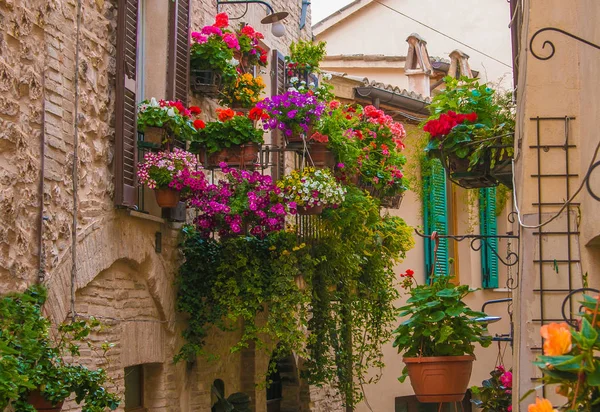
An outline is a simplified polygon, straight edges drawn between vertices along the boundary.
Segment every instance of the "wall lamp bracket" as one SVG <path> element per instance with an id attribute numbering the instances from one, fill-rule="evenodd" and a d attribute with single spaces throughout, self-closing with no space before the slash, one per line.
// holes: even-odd
<path id="1" fill-rule="evenodd" d="M 261 0 L 217 0 L 217 13 L 221 12 L 221 7 L 225 5 L 240 4 L 259 4 L 266 7 L 268 14 L 261 21 L 262 24 L 272 24 L 272 32 L 275 37 L 282 37 L 285 33 L 285 27 L 282 22 L 289 14 L 288 12 L 275 12 L 273 8 L 269 2 Z"/>

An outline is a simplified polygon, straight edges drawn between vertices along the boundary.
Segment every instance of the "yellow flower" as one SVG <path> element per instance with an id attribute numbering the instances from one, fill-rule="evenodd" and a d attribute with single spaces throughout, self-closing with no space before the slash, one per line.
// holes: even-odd
<path id="1" fill-rule="evenodd" d="M 543 347 L 544 354 L 548 356 L 559 356 L 567 353 L 572 349 L 571 338 L 571 332 L 567 323 L 551 323 L 541 327 L 541 335 L 545 340 Z"/>
<path id="2" fill-rule="evenodd" d="M 286 256 L 290 254 L 291 253 L 287 250 L 283 250 L 285 251 L 282 251 L 282 255 Z"/>
<path id="3" fill-rule="evenodd" d="M 273 251 L 277 248 L 275 246 L 271 246 L 270 248 L 269 246 L 269 250 Z"/>
<path id="4" fill-rule="evenodd" d="M 536 398 L 536 403 L 528 406 L 528 412 L 554 412 L 555 410 L 552 406 L 551 402 L 549 400 L 545 399 Z"/>

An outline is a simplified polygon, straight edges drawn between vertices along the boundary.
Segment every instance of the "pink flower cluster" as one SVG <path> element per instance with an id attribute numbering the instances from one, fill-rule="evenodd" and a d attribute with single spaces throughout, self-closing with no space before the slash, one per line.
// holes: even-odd
<path id="1" fill-rule="evenodd" d="M 391 134 L 391 139 L 395 144 L 397 150 L 401 150 L 405 147 L 403 140 L 406 136 L 406 132 L 402 124 L 393 120 L 391 116 L 385 114 L 383 110 L 378 109 L 371 105 L 365 107 L 363 113 L 365 119 L 368 123 L 379 126 L 373 132 L 378 133 L 387 133 Z"/>
<path id="2" fill-rule="evenodd" d="M 201 166 L 197 164 L 196 157 L 192 154 L 176 147 L 173 151 L 164 151 L 156 153 L 152 152 L 147 152 L 144 156 L 144 162 L 139 164 L 137 173 L 139 182 L 151 189 L 171 188 L 181 192 L 187 193 L 204 189 L 207 184 L 204 173 L 200 170 Z"/>
<path id="3" fill-rule="evenodd" d="M 278 195 L 282 192 L 273 184 L 271 176 L 262 175 L 258 172 L 253 172 L 228 168 L 223 162 L 220 166 L 225 177 L 216 184 L 210 184 L 203 190 L 194 193 L 188 200 L 189 205 L 198 209 L 199 214 L 195 222 L 199 231 L 207 237 L 216 231 L 221 236 L 230 236 L 242 234 L 247 231 L 250 236 L 263 237 L 273 232 L 283 230 L 286 214 L 296 214 L 296 205 L 286 201 Z"/>

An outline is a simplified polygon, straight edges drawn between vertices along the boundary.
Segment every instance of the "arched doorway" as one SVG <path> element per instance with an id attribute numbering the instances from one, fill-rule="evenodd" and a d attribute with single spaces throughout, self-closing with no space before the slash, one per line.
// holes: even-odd
<path id="1" fill-rule="evenodd" d="M 303 396 L 301 394 L 303 387 L 308 385 L 302 385 L 299 375 L 296 358 L 292 353 L 286 356 L 276 360 L 271 358 L 271 361 L 275 361 L 275 369 L 268 375 L 268 379 L 271 383 L 266 390 L 267 408 L 267 412 L 301 412 L 308 411 L 307 407 L 303 406 L 303 403 L 309 395 Z"/>

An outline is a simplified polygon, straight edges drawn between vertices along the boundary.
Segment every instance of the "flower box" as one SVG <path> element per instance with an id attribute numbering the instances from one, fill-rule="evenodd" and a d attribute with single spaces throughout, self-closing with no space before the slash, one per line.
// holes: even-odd
<path id="1" fill-rule="evenodd" d="M 258 160 L 259 146 L 256 144 L 244 144 L 246 145 L 232 146 L 211 154 L 207 153 L 206 149 L 201 149 L 199 153 L 200 162 L 206 167 L 210 168 L 219 167 L 221 163 L 225 163 L 227 166 L 232 167 L 251 168 L 258 164 Z"/>
<path id="2" fill-rule="evenodd" d="M 220 74 L 213 70 L 208 69 L 206 70 L 192 69 L 190 73 L 190 85 L 192 92 L 206 96 L 217 96 L 221 89 L 221 78 Z"/>
<path id="3" fill-rule="evenodd" d="M 161 127 L 146 127 L 143 133 L 144 138 L 143 141 L 151 144 L 160 146 L 166 139 L 168 137 L 166 129 Z"/>
<path id="4" fill-rule="evenodd" d="M 499 160 L 492 162 L 493 155 L 492 150 L 505 148 L 507 147 L 485 148 L 482 159 L 477 165 L 470 167 L 469 158 L 460 158 L 454 153 L 446 155 L 445 153 L 441 154 L 442 163 L 452 181 L 458 185 L 465 188 L 479 188 L 494 187 L 501 183 L 512 189 L 512 163 L 511 158 L 506 158 L 506 156 Z M 490 166 L 494 164 L 493 168 Z"/>

